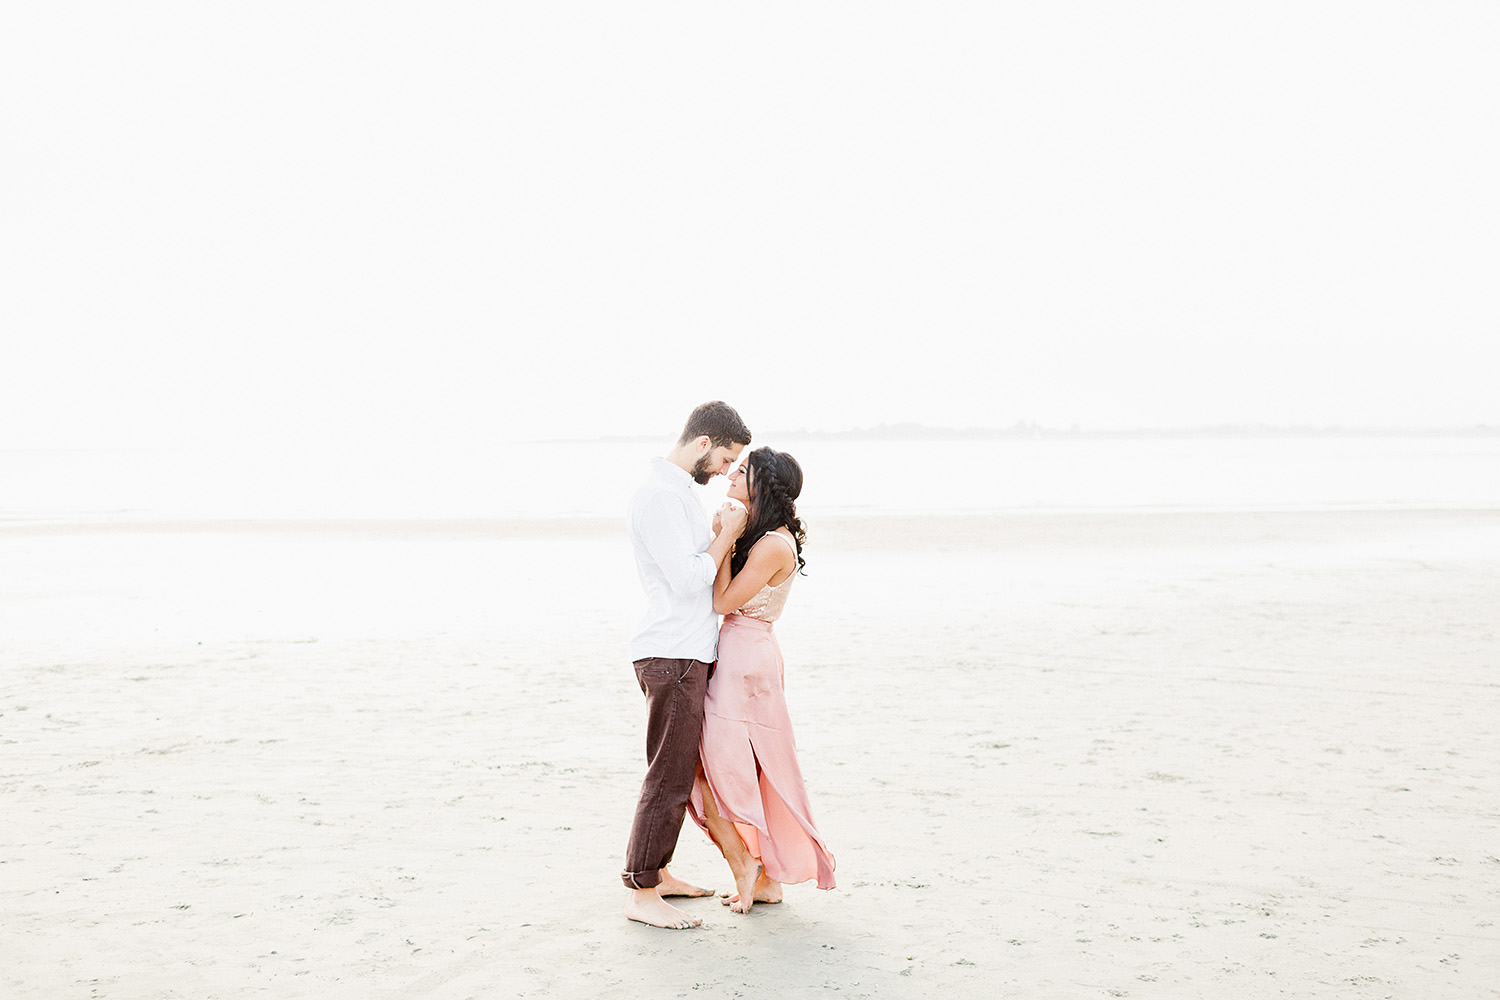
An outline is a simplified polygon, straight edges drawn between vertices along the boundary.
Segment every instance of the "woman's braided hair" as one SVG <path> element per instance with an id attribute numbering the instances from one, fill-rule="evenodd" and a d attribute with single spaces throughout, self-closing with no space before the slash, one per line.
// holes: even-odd
<path id="1" fill-rule="evenodd" d="M 750 452 L 747 458 L 751 492 L 747 525 L 737 542 L 730 558 L 731 575 L 738 574 L 743 568 L 751 549 L 767 533 L 786 527 L 794 538 L 799 572 L 806 570 L 801 548 L 805 543 L 805 527 L 796 512 L 795 501 L 801 493 L 803 478 L 801 467 L 791 455 L 768 447 L 761 447 Z"/>

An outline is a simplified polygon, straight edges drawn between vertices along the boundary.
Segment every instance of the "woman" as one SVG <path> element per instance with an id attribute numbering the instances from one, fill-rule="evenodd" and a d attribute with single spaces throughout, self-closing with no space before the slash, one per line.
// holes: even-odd
<path id="1" fill-rule="evenodd" d="M 714 610 L 725 615 L 719 635 L 718 660 L 708 684 L 700 752 L 701 769 L 689 810 L 721 850 L 735 877 L 736 891 L 726 899 L 734 912 L 749 912 L 755 902 L 780 902 L 782 884 L 816 879 L 819 888 L 833 889 L 834 861 L 814 826 L 795 750 L 783 689 L 784 666 L 772 626 L 783 610 L 794 577 L 805 564 L 800 552 L 806 535 L 794 507 L 804 479 L 799 464 L 789 455 L 764 447 L 752 451 L 731 475 L 727 497 L 748 507 L 749 517 L 728 559 L 723 560 L 714 589 Z"/>

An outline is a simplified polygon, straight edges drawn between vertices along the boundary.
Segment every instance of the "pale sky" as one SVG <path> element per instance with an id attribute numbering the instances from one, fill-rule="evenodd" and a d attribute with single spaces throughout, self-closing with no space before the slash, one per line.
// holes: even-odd
<path id="1" fill-rule="evenodd" d="M 803 3 L 790 4 L 488 3 L 9 3 L 0 14 L 0 447 L 477 442 L 624 433 L 674 435 L 691 405 L 713 397 L 734 402 L 754 429 L 835 429 L 905 421 L 954 426 L 1175 427 L 1225 424 L 1430 426 L 1500 424 L 1500 182 L 1500 4 L 1478 3 Z"/>

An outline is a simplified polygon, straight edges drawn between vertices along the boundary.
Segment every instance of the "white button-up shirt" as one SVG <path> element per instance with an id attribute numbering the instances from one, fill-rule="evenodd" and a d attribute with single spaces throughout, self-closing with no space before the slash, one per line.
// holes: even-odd
<path id="1" fill-rule="evenodd" d="M 707 551 L 712 539 L 703 509 L 692 490 L 692 479 L 686 471 L 664 458 L 655 458 L 647 480 L 634 495 L 627 516 L 627 525 L 648 605 L 639 630 L 627 647 L 632 661 L 648 657 L 689 658 L 709 662 L 715 660 L 719 621 L 713 609 L 713 584 L 718 570 Z"/>

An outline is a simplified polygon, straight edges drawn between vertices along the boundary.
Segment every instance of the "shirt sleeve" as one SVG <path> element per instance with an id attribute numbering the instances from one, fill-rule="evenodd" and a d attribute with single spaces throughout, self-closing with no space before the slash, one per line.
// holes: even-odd
<path id="1" fill-rule="evenodd" d="M 707 552 L 698 548 L 682 505 L 669 495 L 659 494 L 650 499 L 641 511 L 638 520 L 638 530 L 643 546 L 661 570 L 674 593 L 680 596 L 690 596 L 713 586 L 717 568 Z"/>

